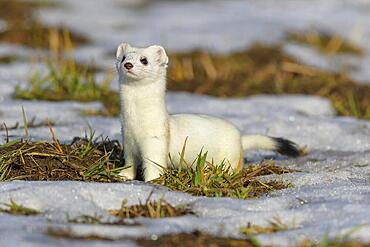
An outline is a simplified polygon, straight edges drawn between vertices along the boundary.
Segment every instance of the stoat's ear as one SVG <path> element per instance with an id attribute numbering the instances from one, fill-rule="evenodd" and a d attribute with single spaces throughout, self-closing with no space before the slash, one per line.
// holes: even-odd
<path id="1" fill-rule="evenodd" d="M 153 54 L 153 55 L 155 59 L 158 63 L 160 66 L 167 67 L 168 63 L 168 57 L 165 50 L 162 46 L 157 45 L 153 45 L 154 46 L 150 46 L 148 49 L 152 50 Z"/>
<path id="2" fill-rule="evenodd" d="M 131 47 L 128 43 L 121 43 L 118 47 L 116 52 L 116 56 L 117 60 L 121 58 L 120 57 L 122 56 L 123 53 L 124 55 L 125 51 Z"/>

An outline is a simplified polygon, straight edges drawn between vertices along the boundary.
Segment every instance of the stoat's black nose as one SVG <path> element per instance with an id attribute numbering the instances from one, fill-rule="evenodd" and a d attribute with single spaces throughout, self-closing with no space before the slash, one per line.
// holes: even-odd
<path id="1" fill-rule="evenodd" d="M 125 63 L 124 66 L 125 68 L 129 70 L 129 69 L 133 68 L 133 64 L 128 62 L 129 63 Z"/>

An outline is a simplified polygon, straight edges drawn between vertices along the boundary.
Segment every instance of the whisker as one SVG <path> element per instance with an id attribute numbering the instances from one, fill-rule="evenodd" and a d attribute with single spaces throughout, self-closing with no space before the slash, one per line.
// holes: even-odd
<path id="1" fill-rule="evenodd" d="M 152 71 L 147 69 L 143 67 L 142 66 L 141 70 L 148 74 L 155 76 L 158 76 L 159 74 L 158 72 Z M 167 72 L 164 76 L 165 76 L 167 81 L 174 82 L 178 83 L 180 81 L 175 79 L 174 78 L 169 76 Z"/>

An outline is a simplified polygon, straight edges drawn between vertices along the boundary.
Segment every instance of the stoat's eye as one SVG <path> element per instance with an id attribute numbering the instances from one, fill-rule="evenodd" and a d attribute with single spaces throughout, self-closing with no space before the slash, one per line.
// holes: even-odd
<path id="1" fill-rule="evenodd" d="M 122 64 L 126 58 L 127 57 L 123 56 L 121 62 Z"/>
<path id="2" fill-rule="evenodd" d="M 141 58 L 140 61 L 143 65 L 147 65 L 148 63 L 148 62 L 147 58 L 143 57 L 145 58 Z"/>

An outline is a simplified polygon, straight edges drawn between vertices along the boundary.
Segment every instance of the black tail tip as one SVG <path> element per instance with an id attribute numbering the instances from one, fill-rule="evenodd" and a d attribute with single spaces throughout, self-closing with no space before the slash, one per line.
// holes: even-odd
<path id="1" fill-rule="evenodd" d="M 297 144 L 289 140 L 282 138 L 277 138 L 275 137 L 273 138 L 276 144 L 276 150 L 278 153 L 292 157 L 297 157 L 303 155 L 304 152 L 303 151 Z"/>

